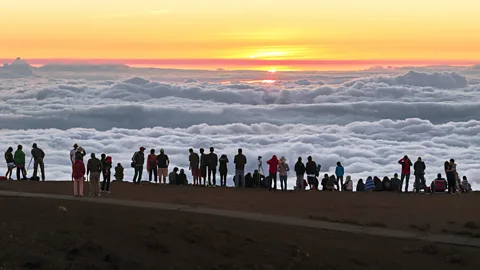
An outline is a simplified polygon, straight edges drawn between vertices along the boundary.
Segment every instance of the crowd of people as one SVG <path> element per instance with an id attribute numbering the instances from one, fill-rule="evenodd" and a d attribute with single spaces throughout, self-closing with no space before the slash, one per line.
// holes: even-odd
<path id="1" fill-rule="evenodd" d="M 461 182 L 457 172 L 455 160 L 445 161 L 444 168 L 447 179 L 442 178 L 441 174 L 427 186 L 425 175 L 426 166 L 420 156 L 414 164 L 407 155 L 398 161 L 401 166 L 401 176 L 394 174 L 393 178 L 372 176 L 367 177 L 365 182 L 360 178 L 356 185 L 356 192 L 385 191 L 392 191 L 401 192 L 404 186 L 404 192 L 408 192 L 412 166 L 415 179 L 413 187 L 415 192 L 454 193 L 470 192 L 472 189 L 465 175 Z M 74 196 L 83 196 L 83 186 L 85 181 L 89 182 L 91 196 L 100 196 L 103 192 L 110 193 L 110 188 L 112 164 L 112 157 L 102 153 L 99 160 L 93 152 L 85 166 L 84 160 L 86 150 L 74 143 L 70 156 L 72 167 L 72 180 L 74 184 Z M 247 158 L 239 148 L 233 160 L 235 171 L 233 179 L 235 187 L 250 188 L 264 188 L 273 191 L 277 190 L 277 175 L 280 182 L 280 190 L 286 191 L 288 175 L 290 168 L 285 157 L 278 158 L 274 154 L 266 163 L 268 167 L 267 176 L 263 171 L 263 163 L 261 155 L 257 160 L 258 167 L 253 174 L 245 171 Z M 293 190 L 299 191 L 308 190 L 339 191 L 353 192 L 354 183 L 350 176 L 345 176 L 345 170 L 341 162 L 337 162 L 334 175 L 325 174 L 319 182 L 321 165 L 316 163 L 310 155 L 304 164 L 300 156 L 293 168 L 297 179 Z M 151 149 L 149 155 L 145 158 L 145 147 L 140 147 L 139 151 L 134 153 L 131 160 L 131 166 L 134 170 L 133 183 L 140 184 L 145 164 L 148 175 L 148 181 L 163 184 L 167 184 L 180 185 L 188 185 L 189 181 L 185 170 L 176 167 L 169 173 L 170 161 L 163 148 L 157 154 L 155 149 Z M 191 184 L 213 187 L 217 186 L 217 168 L 220 178 L 219 186 L 225 187 L 227 182 L 229 158 L 225 155 L 221 155 L 219 159 L 212 146 L 207 154 L 202 147 L 197 154 L 193 149 L 189 149 L 189 170 L 193 179 Z M 17 149 L 14 153 L 11 146 L 5 153 L 5 158 L 7 165 L 7 172 L 4 178 L 11 180 L 13 171 L 16 167 L 17 180 L 27 180 L 26 160 L 22 145 L 18 145 Z M 34 167 L 33 175 L 30 180 L 40 181 L 37 175 L 40 168 L 41 180 L 45 181 L 44 157 L 46 153 L 33 143 L 31 154 Z M 124 167 L 119 162 L 114 169 L 114 178 L 118 181 L 124 181 Z M 102 175 L 103 181 L 99 183 Z"/>

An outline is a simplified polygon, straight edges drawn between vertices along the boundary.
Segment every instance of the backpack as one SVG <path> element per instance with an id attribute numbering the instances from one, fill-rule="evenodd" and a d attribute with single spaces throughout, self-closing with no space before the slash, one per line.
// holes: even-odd
<path id="1" fill-rule="evenodd" d="M 136 167 L 136 163 L 135 159 L 137 154 L 139 153 L 137 152 L 135 152 L 132 158 L 131 167 L 134 168 Z"/>

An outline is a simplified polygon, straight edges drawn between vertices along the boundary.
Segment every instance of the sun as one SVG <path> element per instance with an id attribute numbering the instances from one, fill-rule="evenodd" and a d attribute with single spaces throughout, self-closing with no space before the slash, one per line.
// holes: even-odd
<path id="1" fill-rule="evenodd" d="M 276 73 L 276 69 L 274 68 L 270 69 L 267 71 L 270 73 Z"/>

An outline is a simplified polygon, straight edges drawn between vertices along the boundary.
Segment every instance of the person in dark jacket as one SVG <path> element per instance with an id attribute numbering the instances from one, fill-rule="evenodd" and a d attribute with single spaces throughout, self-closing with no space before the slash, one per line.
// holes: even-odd
<path id="1" fill-rule="evenodd" d="M 397 162 L 402 166 L 401 174 L 400 189 L 400 193 L 403 186 L 404 179 L 406 180 L 405 185 L 405 192 L 408 192 L 409 181 L 410 177 L 410 167 L 412 166 L 412 162 L 411 161 L 406 154 L 402 159 Z"/>
<path id="2" fill-rule="evenodd" d="M 456 193 L 456 187 L 457 189 L 456 182 L 456 165 L 454 159 L 451 159 L 446 169 L 448 185 L 448 192 L 449 194 L 453 194 Z"/>
<path id="3" fill-rule="evenodd" d="M 5 158 L 7 165 L 7 172 L 5 175 L 6 178 L 10 180 L 14 180 L 10 177 L 12 176 L 12 172 L 15 167 L 14 157 L 13 152 L 13 148 L 11 147 L 9 147 L 5 153 Z"/>
<path id="4" fill-rule="evenodd" d="M 364 192 L 365 190 L 365 185 L 363 181 L 363 179 L 359 179 L 358 183 L 357 181 L 356 192 Z"/>
<path id="5" fill-rule="evenodd" d="M 221 185 L 223 187 L 227 186 L 226 185 L 226 180 L 228 172 L 228 168 L 227 163 L 228 165 L 229 161 L 226 155 L 224 154 L 220 157 L 219 162 L 219 169 Z"/>
<path id="6" fill-rule="evenodd" d="M 386 176 L 385 176 L 382 181 L 382 187 L 383 191 L 392 191 L 392 187 L 390 179 Z"/>
<path id="7" fill-rule="evenodd" d="M 255 188 L 256 187 L 266 187 L 265 181 L 265 177 L 262 173 L 261 175 L 258 170 L 254 170 L 254 172 L 252 176 Z"/>
<path id="8" fill-rule="evenodd" d="M 335 175 L 332 174 L 331 176 L 326 179 L 325 191 L 335 191 L 335 187 L 337 184 L 336 185 L 337 180 L 335 176 Z"/>
<path id="9" fill-rule="evenodd" d="M 193 178 L 193 185 L 200 185 L 200 169 L 199 171 L 200 158 L 198 154 L 194 152 L 194 151 L 191 147 L 189 150 L 190 155 L 189 156 L 189 161 L 190 165 L 189 167 L 191 171 Z"/>
<path id="10" fill-rule="evenodd" d="M 142 179 L 142 175 L 145 158 L 144 153 L 145 149 L 144 147 L 140 147 L 139 151 L 134 154 L 132 158 L 132 164 L 135 170 L 133 181 L 136 184 L 140 184 L 140 183 Z"/>
<path id="11" fill-rule="evenodd" d="M 178 185 L 188 185 L 188 182 L 187 177 L 184 171 L 184 169 L 181 169 L 180 172 L 177 177 L 176 182 L 175 184 Z"/>
<path id="12" fill-rule="evenodd" d="M 382 181 L 376 176 L 375 175 L 373 179 L 375 187 L 375 191 L 382 191 L 383 189 Z"/>
<path id="13" fill-rule="evenodd" d="M 116 181 L 121 181 L 119 182 L 123 181 L 124 177 L 124 168 L 121 163 L 118 163 L 116 167 L 115 168 L 115 174 L 114 176 Z"/>
<path id="14" fill-rule="evenodd" d="M 102 162 L 96 158 L 95 153 L 91 153 L 91 157 L 88 161 L 87 166 L 87 172 L 86 170 L 87 178 L 90 174 L 89 188 L 90 186 L 90 195 L 93 196 L 100 196 L 100 173 L 103 171 Z"/>
<path id="15" fill-rule="evenodd" d="M 168 179 L 169 177 L 169 184 L 172 185 L 176 185 L 177 181 L 176 181 L 179 175 L 177 172 L 178 172 L 178 168 L 176 166 L 171 173 L 170 172 Z"/>
<path id="16" fill-rule="evenodd" d="M 393 178 L 390 179 L 391 183 L 391 185 L 392 191 L 396 191 L 400 192 L 401 190 L 401 181 L 398 177 L 398 175 L 399 174 L 395 173 Z"/>
<path id="17" fill-rule="evenodd" d="M 324 176 L 321 181 L 322 190 L 324 191 L 327 190 L 326 188 L 328 180 L 329 180 L 329 176 L 328 174 L 324 174 Z"/>
<path id="18" fill-rule="evenodd" d="M 112 160 L 111 156 L 106 156 L 105 158 L 105 154 L 102 154 L 101 157 L 102 157 L 101 164 L 102 162 L 102 167 L 103 181 L 101 187 L 101 191 L 104 192 L 110 193 L 111 172 L 112 164 Z"/>
<path id="19" fill-rule="evenodd" d="M 421 188 L 422 187 L 426 187 L 424 174 L 425 175 L 426 166 L 421 157 L 418 157 L 418 159 L 415 163 L 414 165 L 415 185 L 415 192 L 418 194 Z"/>
<path id="20" fill-rule="evenodd" d="M 158 168 L 158 182 L 161 183 L 166 184 L 167 182 L 168 172 L 168 168 L 170 163 L 168 155 L 167 156 L 164 152 L 164 149 L 160 149 L 160 154 L 156 157 L 156 161 Z"/>
<path id="21" fill-rule="evenodd" d="M 298 156 L 298 160 L 296 164 L 295 165 L 294 169 L 296 173 L 297 178 L 296 182 L 296 186 L 298 191 L 302 191 L 306 189 L 305 188 L 303 185 L 304 177 L 306 170 L 305 166 L 302 162 L 302 158 Z"/>
<path id="22" fill-rule="evenodd" d="M 41 173 L 42 181 L 45 181 L 45 175 L 44 162 L 45 154 L 43 150 L 39 148 L 38 147 L 36 143 L 35 142 L 32 146 L 31 154 L 34 161 L 34 170 L 33 174 L 32 179 L 38 179 L 37 172 L 38 174 L 38 167 L 40 167 Z"/>
<path id="23" fill-rule="evenodd" d="M 216 186 L 216 169 L 218 165 L 218 158 L 217 154 L 214 153 L 214 148 L 212 147 L 210 148 L 210 152 L 208 155 L 208 185 L 211 186 L 213 181 L 213 186 Z"/>
<path id="24" fill-rule="evenodd" d="M 245 176 L 245 187 L 248 188 L 253 188 L 255 187 L 254 180 L 254 179 L 251 173 L 247 173 Z"/>
<path id="25" fill-rule="evenodd" d="M 246 158 L 244 154 L 243 156 L 243 151 L 240 147 L 240 149 L 238 149 L 238 154 L 234 157 L 235 171 L 235 186 L 239 188 L 241 184 L 244 189 L 245 187 L 245 167 L 247 163 L 247 159 Z"/>
<path id="26" fill-rule="evenodd" d="M 84 148 L 80 147 L 79 148 L 77 144 L 77 148 L 75 153 L 74 154 L 74 159 L 77 160 L 81 160 L 83 163 L 84 161 L 83 159 L 85 155 L 86 157 L 86 152 Z"/>
<path id="27" fill-rule="evenodd" d="M 317 170 L 317 166 L 315 162 L 313 161 L 311 156 L 310 155 L 307 159 L 306 168 L 307 180 L 311 190 L 316 189 L 318 189 L 318 185 L 317 184 L 317 188 L 315 188 L 316 178 L 318 175 Z"/>
<path id="28" fill-rule="evenodd" d="M 202 148 L 200 148 L 200 185 L 206 186 L 205 185 L 208 183 L 206 182 L 207 174 L 208 158 L 206 154 L 204 153 L 204 149 Z M 203 185 L 202 182 L 202 178 L 203 180 Z"/>

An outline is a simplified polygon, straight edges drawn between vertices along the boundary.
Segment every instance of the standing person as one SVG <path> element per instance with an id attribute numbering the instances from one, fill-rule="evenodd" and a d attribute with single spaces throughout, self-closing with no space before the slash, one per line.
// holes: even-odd
<path id="1" fill-rule="evenodd" d="M 317 171 L 317 166 L 315 162 L 313 161 L 311 156 L 310 155 L 307 159 L 306 168 L 307 180 L 311 190 L 315 189 L 316 183 Z"/>
<path id="2" fill-rule="evenodd" d="M 189 157 L 189 161 L 190 165 L 189 167 L 191 171 L 193 178 L 194 178 L 193 183 L 195 185 L 199 185 L 200 183 L 199 179 L 200 177 L 199 165 L 200 161 L 199 155 L 196 153 L 195 153 L 193 149 L 189 149 L 189 153 L 190 153 Z M 170 182 L 172 181 L 170 178 Z"/>
<path id="3" fill-rule="evenodd" d="M 343 182 L 344 172 L 344 168 L 341 164 L 341 162 L 337 162 L 337 165 L 335 171 L 336 179 L 336 183 L 337 189 L 338 191 L 342 191 L 344 189 Z"/>
<path id="4" fill-rule="evenodd" d="M 115 174 L 114 176 L 116 181 L 118 181 L 122 182 L 124 178 L 124 168 L 121 163 L 120 164 L 119 162 L 115 168 Z"/>
<path id="5" fill-rule="evenodd" d="M 12 172 L 15 167 L 15 164 L 13 152 L 13 148 L 11 147 L 9 147 L 5 153 L 5 158 L 7 165 L 7 172 L 5 175 L 6 178 L 10 180 L 14 180 L 10 177 L 12 176 Z"/>
<path id="6" fill-rule="evenodd" d="M 104 176 L 104 179 L 102 183 L 101 190 L 104 192 L 110 193 L 111 173 L 112 164 L 112 160 L 111 156 L 106 156 L 105 160 L 103 161 L 102 162 L 102 172 Z"/>
<path id="7" fill-rule="evenodd" d="M 166 180 L 168 176 L 168 172 L 169 160 L 168 156 L 164 153 L 164 149 L 160 149 L 160 153 L 157 157 L 158 175 L 159 180 L 158 178 L 159 183 L 161 183 L 163 178 L 163 184 L 167 184 Z"/>
<path id="8" fill-rule="evenodd" d="M 400 193 L 403 187 L 404 179 L 406 180 L 405 185 L 405 192 L 408 192 L 409 181 L 410 175 L 410 167 L 412 166 L 412 162 L 411 161 L 408 157 L 406 154 L 402 159 L 397 162 L 402 165 L 401 175 L 400 186 Z"/>
<path id="9" fill-rule="evenodd" d="M 38 167 L 40 167 L 41 173 L 42 181 L 45 181 L 45 175 L 44 162 L 45 154 L 43 150 L 39 148 L 38 147 L 36 143 L 35 142 L 32 146 L 31 154 L 34 161 L 34 170 L 32 178 L 34 179 L 38 179 L 37 172 L 38 174 Z"/>
<path id="10" fill-rule="evenodd" d="M 244 172 L 246 163 L 247 165 L 247 160 L 245 156 L 243 155 L 243 151 L 240 147 L 240 149 L 238 149 L 238 154 L 234 157 L 235 171 L 235 185 L 236 187 L 240 187 L 240 183 L 244 189 L 245 187 L 245 176 Z"/>
<path id="11" fill-rule="evenodd" d="M 451 194 L 456 192 L 456 165 L 454 159 L 450 159 L 450 161 L 448 164 L 446 171 L 447 175 L 448 189 L 448 193 Z"/>
<path id="12" fill-rule="evenodd" d="M 134 154 L 132 158 L 132 164 L 135 170 L 133 180 L 134 183 L 138 185 L 141 183 L 143 170 L 144 163 L 145 159 L 144 154 L 145 149 L 144 147 L 140 147 L 139 151 Z"/>
<path id="13" fill-rule="evenodd" d="M 295 169 L 297 179 L 296 180 L 296 186 L 298 191 L 302 191 L 305 190 L 304 181 L 305 170 L 305 166 L 302 162 L 302 158 L 300 157 L 299 156 L 296 165 L 295 163 L 294 171 Z"/>
<path id="14" fill-rule="evenodd" d="M 77 197 L 83 197 L 83 186 L 85 179 L 85 166 L 82 160 L 80 159 L 76 159 L 78 160 L 75 160 L 73 173 L 74 181 L 74 196 Z"/>
<path id="15" fill-rule="evenodd" d="M 207 183 L 206 184 L 207 168 L 207 156 L 204 152 L 204 149 L 202 148 L 199 149 L 200 153 L 200 174 L 201 180 L 200 178 L 200 183 L 202 186 L 202 178 L 204 187 Z"/>
<path id="16" fill-rule="evenodd" d="M 70 152 L 70 159 L 72 167 L 72 181 L 74 180 L 73 175 L 73 169 L 75 161 L 75 155 L 77 151 L 78 145 L 76 142 L 73 146 L 73 148 Z"/>
<path id="17" fill-rule="evenodd" d="M 102 152 L 100 161 L 102 166 L 102 171 L 101 169 L 103 179 L 101 187 L 101 192 L 105 192 L 105 184 L 107 181 L 107 179 L 109 176 L 107 169 L 108 163 L 107 165 L 106 154 Z"/>
<path id="18" fill-rule="evenodd" d="M 78 147 L 76 150 L 75 154 L 74 155 L 74 159 L 77 160 L 81 160 L 82 162 L 84 161 L 83 158 L 86 154 L 86 152 L 83 147 Z"/>
<path id="19" fill-rule="evenodd" d="M 424 174 L 425 176 L 425 172 L 426 166 L 424 162 L 423 162 L 421 157 L 418 157 L 418 159 L 415 163 L 414 165 L 415 185 L 415 189 L 416 193 L 419 193 L 420 188 L 422 185 L 425 189 L 426 188 L 425 179 Z"/>
<path id="20" fill-rule="evenodd" d="M 224 154 L 220 157 L 219 162 L 219 169 L 221 185 L 223 187 L 227 186 L 226 185 L 226 180 L 228 172 L 227 163 L 228 165 L 229 161 L 226 155 Z"/>
<path id="21" fill-rule="evenodd" d="M 208 169 L 208 183 L 211 187 L 212 184 L 211 179 L 212 176 L 213 182 L 213 186 L 216 186 L 216 170 L 218 163 L 218 156 L 214 153 L 214 149 L 212 146 L 210 149 L 210 152 L 208 156 L 208 163 L 207 161 Z"/>
<path id="22" fill-rule="evenodd" d="M 282 191 L 286 191 L 287 190 L 287 186 L 288 172 L 290 169 L 288 163 L 286 163 L 286 159 L 283 155 L 280 159 L 280 162 L 278 166 L 279 175 L 280 179 L 281 189 Z"/>
<path id="23" fill-rule="evenodd" d="M 22 149 L 23 149 L 23 146 L 22 145 L 18 145 L 17 149 L 14 154 L 14 162 L 17 169 L 17 180 L 20 180 L 20 172 L 22 172 L 23 178 L 21 179 L 26 180 L 27 180 L 26 175 L 25 162 L 26 164 L 25 155 L 25 154 Z"/>
<path id="24" fill-rule="evenodd" d="M 272 184 L 273 186 L 273 190 L 276 191 L 277 189 L 277 174 L 279 161 L 276 156 L 277 155 L 273 155 L 271 159 L 266 162 L 269 166 L 269 181 L 268 186 L 269 190 L 272 190 Z"/>
<path id="25" fill-rule="evenodd" d="M 149 174 L 149 182 L 152 182 L 152 174 L 154 177 L 154 182 L 157 183 L 157 157 L 155 153 L 155 149 L 151 149 L 150 153 L 147 158 L 147 170 Z"/>
<path id="26" fill-rule="evenodd" d="M 90 175 L 90 195 L 93 196 L 100 196 L 100 174 L 103 170 L 102 163 L 99 159 L 96 158 L 95 153 L 92 153 L 90 158 L 87 163 L 87 173 L 86 171 L 87 176 Z"/>

